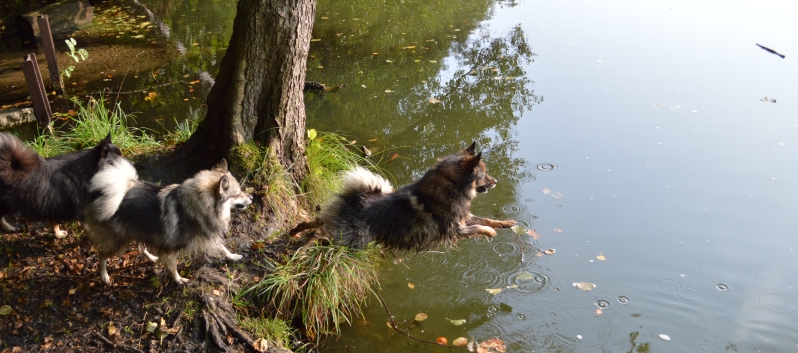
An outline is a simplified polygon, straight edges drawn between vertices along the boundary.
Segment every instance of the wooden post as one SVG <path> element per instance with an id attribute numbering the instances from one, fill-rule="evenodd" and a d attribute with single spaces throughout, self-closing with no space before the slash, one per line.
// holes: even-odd
<path id="1" fill-rule="evenodd" d="M 31 99 L 33 103 L 34 113 L 38 121 L 40 128 L 48 128 L 51 120 L 52 113 L 36 59 L 35 54 L 32 53 L 25 56 L 22 66 L 26 82 Z"/>
<path id="2" fill-rule="evenodd" d="M 48 65 L 52 87 L 59 93 L 63 93 L 63 83 L 60 74 L 51 30 L 49 22 L 49 15 L 39 15 L 37 18 L 38 27 Z"/>

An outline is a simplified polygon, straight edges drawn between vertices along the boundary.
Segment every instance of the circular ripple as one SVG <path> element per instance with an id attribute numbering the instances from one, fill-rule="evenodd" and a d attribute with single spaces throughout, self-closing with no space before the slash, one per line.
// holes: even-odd
<path id="1" fill-rule="evenodd" d="M 534 199 L 530 198 L 526 198 L 525 200 L 524 198 L 524 201 L 529 203 L 534 202 Z"/>
<path id="2" fill-rule="evenodd" d="M 667 280 L 662 280 L 657 284 L 658 288 L 668 293 L 674 293 L 678 291 L 682 286 L 677 282 L 672 280 L 666 279 Z"/>
<path id="3" fill-rule="evenodd" d="M 663 234 L 664 234 L 668 235 L 676 233 L 674 232 L 676 231 L 672 228 L 666 227 L 661 227 L 659 231 Z"/>
<path id="4" fill-rule="evenodd" d="M 709 345 L 705 344 L 701 344 L 696 348 L 701 352 L 705 352 L 707 353 L 712 352 L 712 348 Z"/>
<path id="5" fill-rule="evenodd" d="M 543 172 L 548 172 L 553 170 L 557 168 L 557 165 L 553 163 L 540 163 L 535 166 L 535 170 L 536 169 Z"/>
<path id="6" fill-rule="evenodd" d="M 702 342 L 706 343 L 707 344 L 713 344 L 717 343 L 717 338 L 709 334 L 703 334 L 701 338 Z"/>
<path id="7" fill-rule="evenodd" d="M 630 302 L 630 298 L 622 295 L 617 297 L 616 301 L 621 304 L 627 304 Z"/>
<path id="8" fill-rule="evenodd" d="M 518 271 L 510 274 L 507 278 L 510 286 L 516 286 L 514 289 L 521 292 L 528 293 L 534 293 L 543 291 L 550 285 L 550 278 L 543 274 L 530 271 Z"/>
<path id="9" fill-rule="evenodd" d="M 518 205 L 512 204 L 514 205 L 506 205 L 502 207 L 502 211 L 507 214 L 517 214 L 522 212 L 526 210 L 526 207 L 522 205 Z"/>
<path id="10" fill-rule="evenodd" d="M 535 226 L 532 220 L 535 218 L 527 217 L 516 217 L 518 218 L 514 218 L 518 227 L 522 227 L 528 229 L 533 229 L 536 227 Z"/>
<path id="11" fill-rule="evenodd" d="M 466 270 L 463 275 L 462 280 L 469 284 L 481 286 L 486 286 L 486 288 L 494 288 L 499 285 L 500 280 L 500 276 L 498 272 L 493 269 L 489 268 L 487 269 L 474 269 Z"/>
<path id="12" fill-rule="evenodd" d="M 524 320 L 526 319 L 526 315 L 525 315 L 521 313 L 520 313 L 518 314 L 517 314 L 516 318 L 519 320 Z"/>
<path id="13" fill-rule="evenodd" d="M 603 310 L 610 309 L 612 305 L 613 304 L 609 301 L 602 299 L 600 299 L 595 302 L 594 301 L 594 306 L 598 308 Z"/>
<path id="14" fill-rule="evenodd" d="M 518 248 L 515 244 L 507 242 L 501 242 L 503 243 L 498 243 L 493 246 L 493 250 L 500 256 L 512 254 L 516 252 Z"/>
<path id="15" fill-rule="evenodd" d="M 730 290 L 729 286 L 723 283 L 717 283 L 715 286 L 716 289 L 722 292 L 726 292 Z"/>
<path id="16" fill-rule="evenodd" d="M 676 292 L 676 296 L 680 299 L 684 301 L 688 301 L 692 302 L 701 299 L 702 295 L 699 291 L 693 288 L 687 287 L 682 287 Z"/>
<path id="17" fill-rule="evenodd" d="M 699 264 L 697 265 L 696 266 L 696 270 L 702 273 L 706 274 L 710 274 L 714 273 L 716 269 L 715 270 L 714 266 L 707 264 Z"/>
<path id="18" fill-rule="evenodd" d="M 509 324 L 515 321 L 515 317 L 513 315 L 509 314 L 504 314 L 506 315 L 502 315 L 497 318 L 496 319 L 497 322 L 503 324 Z"/>
<path id="19" fill-rule="evenodd" d="M 756 293 L 754 299 L 761 307 L 769 311 L 779 314 L 792 314 L 798 311 L 798 305 L 794 299 L 788 295 L 774 290 L 767 290 Z"/>
<path id="20" fill-rule="evenodd" d="M 555 207 L 556 207 L 560 208 L 564 206 L 561 204 L 556 204 Z"/>

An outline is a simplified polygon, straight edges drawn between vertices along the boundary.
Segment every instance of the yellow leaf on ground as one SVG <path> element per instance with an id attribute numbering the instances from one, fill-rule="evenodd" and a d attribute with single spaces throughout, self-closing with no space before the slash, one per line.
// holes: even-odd
<path id="1" fill-rule="evenodd" d="M 268 348 L 268 341 L 267 341 L 263 338 L 259 338 L 253 342 L 253 347 L 256 351 L 261 352 L 265 352 Z"/>

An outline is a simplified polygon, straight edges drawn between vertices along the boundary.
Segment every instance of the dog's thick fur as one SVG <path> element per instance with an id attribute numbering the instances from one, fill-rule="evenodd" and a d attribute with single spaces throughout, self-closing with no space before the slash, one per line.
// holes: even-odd
<path id="1" fill-rule="evenodd" d="M 5 220 L 5 216 L 16 215 L 27 219 L 48 221 L 53 225 L 55 236 L 59 238 L 66 236 L 66 231 L 60 230 L 58 223 L 81 219 L 83 210 L 89 198 L 89 185 L 92 178 L 107 159 L 122 155 L 120 149 L 112 143 L 110 134 L 95 147 L 50 158 L 44 158 L 18 138 L 7 133 L 0 133 L 0 227 L 7 232 L 19 231 Z"/>
<path id="2" fill-rule="evenodd" d="M 204 170 L 182 183 L 163 187 L 152 183 L 139 181 L 135 168 L 125 158 L 120 158 L 114 163 L 108 165 L 97 173 L 91 182 L 92 199 L 84 213 L 84 225 L 91 240 L 97 245 L 100 260 L 99 269 L 103 283 L 111 283 L 106 268 L 107 258 L 127 249 L 131 243 L 138 242 L 145 246 L 144 254 L 152 261 L 161 260 L 167 267 L 173 279 L 179 284 L 186 283 L 188 279 L 181 277 L 177 270 L 177 257 L 184 253 L 199 251 L 221 253 L 231 260 L 240 260 L 242 256 L 230 252 L 223 244 L 223 237 L 229 228 L 231 208 L 243 209 L 252 202 L 252 196 L 242 191 L 238 181 L 229 173 L 225 160 L 212 170 Z"/>
<path id="3" fill-rule="evenodd" d="M 515 224 L 513 220 L 501 221 L 477 217 L 471 214 L 470 203 L 477 194 L 496 186 L 497 180 L 487 174 L 485 164 L 481 159 L 481 153 L 476 154 L 474 143 L 461 152 L 442 158 L 417 181 L 394 192 L 389 182 L 365 169 L 359 167 L 344 175 L 343 188 L 321 212 L 314 221 L 302 223 L 288 233 L 294 235 L 305 230 L 314 229 L 309 235 L 309 242 L 316 238 L 325 238 L 336 244 L 362 248 L 372 240 L 391 249 L 423 251 L 439 245 L 451 246 L 460 238 L 483 234 L 491 237 L 496 235 L 494 228 L 511 226 Z"/>

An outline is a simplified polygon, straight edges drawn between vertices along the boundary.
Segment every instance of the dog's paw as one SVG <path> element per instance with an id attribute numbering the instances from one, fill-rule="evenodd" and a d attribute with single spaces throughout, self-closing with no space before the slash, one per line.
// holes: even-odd
<path id="1" fill-rule="evenodd" d="M 178 276 L 174 279 L 178 285 L 182 285 L 186 284 L 190 281 L 189 279 Z"/>
<path id="2" fill-rule="evenodd" d="M 19 229 L 9 224 L 4 218 L 0 218 L 0 228 L 4 231 L 8 233 L 18 233 Z"/>
<path id="3" fill-rule="evenodd" d="M 518 223 L 514 220 L 506 220 L 500 222 L 500 227 L 503 228 L 509 228 L 517 224 Z"/>
<path id="4" fill-rule="evenodd" d="M 230 253 L 232 254 L 226 255 L 227 259 L 234 261 L 237 261 L 243 258 L 243 256 L 238 254 L 234 254 Z"/>
<path id="5" fill-rule="evenodd" d="M 64 230 L 56 229 L 54 229 L 54 234 L 56 238 L 60 239 L 66 237 L 68 234 L 68 232 Z"/>
<path id="6" fill-rule="evenodd" d="M 496 231 L 493 228 L 485 226 L 479 226 L 480 233 L 484 234 L 489 237 L 493 237 L 497 235 Z"/>
<path id="7" fill-rule="evenodd" d="M 102 273 L 101 275 L 101 279 L 104 284 L 106 285 L 110 285 L 110 278 L 108 274 L 106 273 Z"/>
<path id="8" fill-rule="evenodd" d="M 144 248 L 142 252 L 151 262 L 157 262 L 159 259 L 159 257 L 152 254 L 145 248 Z"/>

